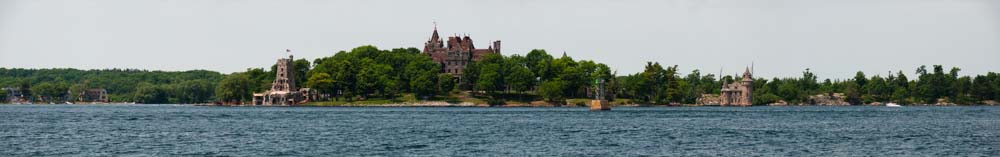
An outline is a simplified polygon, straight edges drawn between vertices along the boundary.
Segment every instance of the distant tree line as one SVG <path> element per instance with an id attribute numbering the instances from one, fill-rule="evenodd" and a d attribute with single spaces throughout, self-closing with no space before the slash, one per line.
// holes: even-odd
<path id="1" fill-rule="evenodd" d="M 109 97 L 112 101 L 123 102 L 158 103 L 199 103 L 210 102 L 214 100 L 213 93 L 218 81 L 222 79 L 223 75 L 217 72 L 202 70 L 196 70 L 177 72 L 154 71 L 127 69 L 82 70 L 72 69 L 42 69 L 0 68 L 0 87 L 13 88 L 22 92 L 29 99 L 39 102 L 51 102 L 58 103 L 77 100 L 77 96 L 85 90 L 97 88 L 104 89 L 108 92 Z M 2 92 L 3 96 L 6 96 L 6 91 Z"/>
<path id="2" fill-rule="evenodd" d="M 755 104 L 767 104 L 782 100 L 792 103 L 813 103 L 807 98 L 811 95 L 837 93 L 843 93 L 850 104 L 867 104 L 875 102 L 892 102 L 906 104 L 932 104 L 945 102 L 959 104 L 979 104 L 989 100 L 1000 101 L 1000 75 L 992 71 L 984 75 L 968 76 L 959 76 L 958 73 L 961 69 L 954 67 L 946 72 L 941 65 L 934 65 L 932 71 L 928 71 L 927 66 L 920 66 L 914 71 L 915 79 L 909 79 L 903 71 L 898 71 L 894 74 L 884 76 L 876 75 L 868 77 L 862 72 L 857 72 L 853 78 L 842 80 L 834 80 L 826 79 L 821 82 L 816 81 L 816 76 L 807 69 L 800 78 L 775 78 L 768 80 L 756 78 L 754 95 L 759 96 L 754 99 Z"/>
<path id="3" fill-rule="evenodd" d="M 607 91 L 605 99 L 645 104 L 695 104 L 703 94 L 718 94 L 723 82 L 733 83 L 741 76 L 704 74 L 696 69 L 683 75 L 677 65 L 667 66 L 649 61 L 641 72 L 618 76 L 607 65 L 587 60 L 577 61 L 564 54 L 557 58 L 540 49 L 533 50 L 522 56 L 517 54 L 506 56 L 495 54 L 483 55 L 480 61 L 469 64 L 459 77 L 441 72 L 441 66 L 415 48 L 401 48 L 382 50 L 372 46 L 361 46 L 348 51 L 340 51 L 331 56 L 316 59 L 311 62 L 305 59 L 293 60 L 295 77 L 299 87 L 307 87 L 328 94 L 338 101 L 354 101 L 374 98 L 394 99 L 407 92 L 421 98 L 439 98 L 461 91 L 468 91 L 495 104 L 511 101 L 546 101 L 560 104 L 569 99 L 591 99 L 594 93 L 595 81 L 604 80 Z M 268 90 L 275 76 L 275 66 L 268 68 L 250 68 L 245 71 L 228 74 L 202 70 L 175 72 L 117 69 L 96 70 L 0 68 L 0 86 L 18 89 L 37 101 L 57 102 L 75 100 L 75 94 L 90 88 L 102 88 L 107 90 L 112 101 L 148 103 L 204 103 L 216 101 L 241 102 L 250 101 L 252 93 Z M 973 76 L 958 76 L 960 69 L 955 67 L 947 71 L 941 65 L 925 66 L 918 67 L 910 79 L 903 70 L 887 76 L 878 75 L 868 76 L 859 71 L 855 77 L 842 80 L 819 79 L 807 68 L 800 77 L 778 78 L 754 78 L 754 104 L 768 104 L 782 101 L 793 104 L 811 104 L 810 96 L 842 93 L 851 104 L 866 104 L 876 102 L 893 102 L 905 104 L 933 104 L 942 101 L 959 104 L 980 104 L 984 101 L 1000 99 L 1000 75 L 994 72 Z"/>
<path id="4" fill-rule="evenodd" d="M 968 76 L 958 76 L 960 69 L 955 67 L 946 72 L 941 65 L 934 65 L 932 71 L 928 71 L 927 66 L 920 66 L 915 71 L 916 79 L 910 79 L 901 71 L 886 76 L 876 75 L 868 77 L 862 72 L 857 72 L 855 77 L 844 80 L 834 80 L 826 79 L 820 82 L 815 74 L 806 69 L 800 77 L 766 79 L 762 78 L 754 78 L 753 104 L 762 105 L 782 101 L 793 104 L 814 104 L 809 96 L 820 95 L 833 95 L 833 93 L 842 93 L 849 104 L 868 104 L 876 102 L 886 103 L 891 102 L 906 104 L 934 104 L 943 101 L 956 104 L 979 104 L 989 100 L 1000 101 L 1000 75 L 992 71 L 984 75 Z M 698 97 L 703 94 L 719 94 L 723 82 L 733 83 L 740 80 L 739 76 L 726 75 L 717 80 L 713 74 L 701 75 L 699 70 L 695 70 L 683 77 L 678 74 L 676 65 L 665 69 L 657 63 L 648 63 L 644 71 L 636 74 L 616 77 L 612 86 L 618 98 L 628 98 L 640 103 L 666 104 L 671 103 L 684 103 L 691 104 L 696 103 Z"/>

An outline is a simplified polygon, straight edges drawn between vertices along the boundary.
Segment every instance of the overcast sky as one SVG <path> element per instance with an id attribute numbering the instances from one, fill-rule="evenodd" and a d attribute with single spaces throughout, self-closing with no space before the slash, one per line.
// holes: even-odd
<path id="1" fill-rule="evenodd" d="M 128 68 L 175 71 L 180 70 L 204 69 L 230 73 L 252 67 L 269 67 L 290 48 L 297 58 L 313 59 L 358 46 L 371 44 L 384 49 L 400 47 L 421 47 L 430 35 L 436 20 L 441 35 L 470 34 L 478 47 L 487 47 L 490 40 L 502 40 L 504 55 L 524 54 L 533 49 L 544 49 L 557 56 L 564 52 L 573 57 L 605 63 L 622 75 L 641 71 L 647 60 L 669 65 L 678 65 L 683 75 L 700 68 L 703 73 L 717 73 L 722 67 L 725 74 L 733 74 L 754 63 L 757 77 L 798 77 L 808 67 L 821 78 L 850 78 L 860 69 L 870 75 L 902 70 L 911 77 L 918 65 L 942 64 L 948 67 L 957 66 L 963 69 L 961 75 L 981 74 L 989 71 L 1000 72 L 1000 1 L 994 0 L 647 0 L 393 0 L 345 0 L 341 1 L 265 0 L 212 1 L 208 0 L 0 0 L 0 68 L 74 68 L 85 69 Z"/>

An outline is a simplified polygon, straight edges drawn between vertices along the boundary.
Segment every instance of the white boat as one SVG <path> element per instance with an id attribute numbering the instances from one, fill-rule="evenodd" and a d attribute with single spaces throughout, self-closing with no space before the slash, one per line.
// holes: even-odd
<path id="1" fill-rule="evenodd" d="M 895 103 L 888 103 L 884 106 L 891 107 L 902 107 L 902 106 Z"/>

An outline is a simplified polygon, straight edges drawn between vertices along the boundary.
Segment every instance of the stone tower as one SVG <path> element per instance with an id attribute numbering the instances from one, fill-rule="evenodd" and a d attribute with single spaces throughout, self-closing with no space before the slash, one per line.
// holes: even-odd
<path id="1" fill-rule="evenodd" d="M 293 56 L 289 54 L 289 58 L 282 58 L 277 60 L 275 71 L 276 75 L 270 90 L 265 91 L 262 93 L 254 93 L 252 99 L 252 105 L 295 105 L 306 100 L 303 96 L 302 92 L 296 87 L 295 70 L 293 62 Z"/>
<path id="2" fill-rule="evenodd" d="M 275 79 L 272 84 L 271 91 L 293 91 L 297 90 L 296 87 L 296 80 L 294 80 L 294 73 L 293 56 L 290 54 L 288 59 L 279 59 L 277 63 L 276 74 Z"/>
<path id="3" fill-rule="evenodd" d="M 723 83 L 720 94 L 720 105 L 725 106 L 748 106 L 752 105 L 753 91 L 753 81 L 751 69 L 747 68 L 743 74 L 741 80 L 739 80 L 730 84 L 727 82 L 723 81 Z"/>
<path id="4" fill-rule="evenodd" d="M 739 103 L 738 101 L 738 105 L 745 106 L 753 105 L 752 104 L 753 81 L 752 74 L 749 69 L 746 69 L 742 77 L 741 86 L 740 85 L 741 94 L 741 98 Z"/>

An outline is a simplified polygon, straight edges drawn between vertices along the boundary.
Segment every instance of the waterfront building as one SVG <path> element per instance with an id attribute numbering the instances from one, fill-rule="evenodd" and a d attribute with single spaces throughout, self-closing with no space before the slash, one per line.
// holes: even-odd
<path id="1" fill-rule="evenodd" d="M 22 92 L 20 88 L 8 87 L 4 87 L 6 88 L 2 88 L 2 90 L 6 91 L 7 95 L 4 96 L 6 102 L 14 104 L 19 104 L 30 103 L 31 101 L 29 100 L 30 96 Z"/>
<path id="2" fill-rule="evenodd" d="M 289 54 L 289 58 L 284 58 L 278 59 L 276 67 L 276 76 L 273 82 L 270 90 L 265 91 L 262 93 L 253 93 L 252 105 L 295 105 L 304 102 L 305 100 L 301 91 L 297 87 L 294 73 L 293 56 Z"/>
<path id="3" fill-rule="evenodd" d="M 722 106 L 748 106 L 752 105 L 753 80 L 752 75 L 750 68 L 747 68 L 743 74 L 741 80 L 737 82 L 730 84 L 724 80 L 721 90 L 720 95 L 720 99 L 719 104 Z"/>
<path id="4" fill-rule="evenodd" d="M 77 95 L 78 100 L 76 101 L 81 102 L 101 102 L 106 103 L 110 102 L 106 90 L 102 88 L 97 88 L 93 89 L 88 89 L 81 92 Z"/>
<path id="5" fill-rule="evenodd" d="M 441 72 L 451 74 L 456 77 L 460 76 L 467 65 L 479 60 L 483 56 L 489 54 L 499 54 L 501 43 L 499 40 L 492 42 L 492 45 L 485 49 L 476 49 L 474 46 L 473 41 L 467 34 L 463 37 L 457 35 L 448 37 L 446 46 L 439 36 L 436 26 L 429 40 L 425 44 L 423 51 L 423 53 L 431 57 L 433 61 L 441 65 Z"/>

